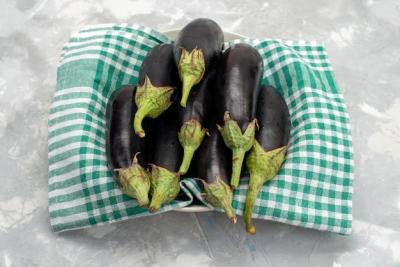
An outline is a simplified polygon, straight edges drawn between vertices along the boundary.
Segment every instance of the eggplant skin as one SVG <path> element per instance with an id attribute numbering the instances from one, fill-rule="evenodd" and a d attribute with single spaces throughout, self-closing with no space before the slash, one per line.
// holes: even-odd
<path id="1" fill-rule="evenodd" d="M 210 125 L 209 128 L 209 136 L 205 138 L 203 142 L 200 146 L 198 150 L 194 159 L 194 163 L 193 171 L 189 172 L 192 174 L 208 183 L 212 183 L 216 181 L 217 176 L 223 181 L 228 184 L 231 176 L 232 163 L 231 158 L 231 151 L 225 146 L 224 142 L 215 125 L 216 124 Z"/>
<path id="2" fill-rule="evenodd" d="M 262 86 L 260 91 L 257 109 L 257 115 L 259 130 L 256 134 L 256 139 L 266 152 L 268 151 L 285 146 L 289 143 L 291 125 L 290 116 L 287 104 L 283 98 L 275 88 L 271 86 Z"/>
<path id="3" fill-rule="evenodd" d="M 147 153 L 149 153 L 149 159 L 152 164 L 162 167 L 172 172 L 177 172 L 179 167 L 182 156 L 183 151 L 178 139 L 179 122 L 177 118 L 178 118 L 178 108 L 176 105 L 172 105 L 167 111 L 158 118 L 152 121 L 152 132 L 150 136 L 148 142 L 152 144 L 148 146 L 151 151 Z"/>
<path id="4" fill-rule="evenodd" d="M 183 48 L 189 52 L 196 48 L 201 49 L 204 59 L 207 73 L 207 67 L 215 62 L 217 58 L 221 53 L 223 49 L 224 43 L 224 39 L 223 32 L 219 25 L 215 21 L 205 18 L 199 18 L 194 20 L 188 24 L 181 30 L 176 38 L 174 45 L 174 56 L 176 65 L 180 64 L 179 63 L 182 51 L 181 48 Z"/>
<path id="5" fill-rule="evenodd" d="M 247 44 L 235 44 L 224 52 L 221 57 L 218 65 L 217 84 L 217 95 L 215 99 L 217 102 L 217 119 L 219 124 L 223 122 L 224 112 L 228 111 L 232 119 L 237 122 L 242 131 L 246 130 L 248 123 L 254 119 L 261 80 L 263 73 L 263 63 L 262 58 L 256 49 Z"/>
<path id="6" fill-rule="evenodd" d="M 167 86 L 174 87 L 178 87 L 180 83 L 180 79 L 178 73 L 177 68 L 175 64 L 173 52 L 173 44 L 160 44 L 153 47 L 144 59 L 140 69 L 138 81 L 139 85 L 143 85 L 145 81 L 146 75 L 150 80 L 154 87 L 163 87 Z"/>
<path id="7" fill-rule="evenodd" d="M 142 152 L 137 156 L 140 163 L 145 163 L 145 140 L 135 135 L 133 127 L 133 116 L 137 109 L 133 99 L 137 87 L 130 85 L 126 85 L 121 87 L 118 91 L 116 91 L 109 102 L 108 111 L 109 116 L 107 136 L 107 155 L 112 169 L 127 168 L 131 166 L 135 153 Z"/>

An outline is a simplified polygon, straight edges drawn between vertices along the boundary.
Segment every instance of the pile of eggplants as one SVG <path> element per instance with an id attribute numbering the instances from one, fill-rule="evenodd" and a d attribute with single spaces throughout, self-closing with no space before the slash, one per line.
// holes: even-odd
<path id="1" fill-rule="evenodd" d="M 289 142 L 291 124 L 288 108 L 283 98 L 274 87 L 261 85 L 264 68 L 262 58 L 256 49 L 247 44 L 235 44 L 224 51 L 224 38 L 222 30 L 217 23 L 209 19 L 200 18 L 192 21 L 181 30 L 173 44 L 162 44 L 154 46 L 143 60 L 137 85 L 126 85 L 118 89 L 109 102 L 109 117 L 107 133 L 107 153 L 110 166 L 114 172 L 114 176 L 123 193 L 136 200 L 141 208 L 148 208 L 150 213 L 157 212 L 165 204 L 173 201 L 180 196 L 180 180 L 186 177 L 200 178 L 202 182 L 204 200 L 212 206 L 223 210 L 232 223 L 236 223 L 237 219 L 232 204 L 234 189 L 239 186 L 241 177 L 247 170 L 249 177 L 244 214 L 244 220 L 247 232 L 255 234 L 255 228 L 251 219 L 256 199 L 266 182 L 275 177 L 285 158 Z"/>

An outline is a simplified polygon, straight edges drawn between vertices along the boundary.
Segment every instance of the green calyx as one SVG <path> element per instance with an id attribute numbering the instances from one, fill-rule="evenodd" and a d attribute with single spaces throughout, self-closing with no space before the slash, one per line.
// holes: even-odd
<path id="1" fill-rule="evenodd" d="M 152 164 L 151 178 L 150 176 L 151 184 L 152 197 L 149 209 L 151 213 L 158 211 L 163 204 L 173 200 L 178 194 L 180 190 L 179 179 L 179 174 L 170 171 L 164 168 Z"/>
<path id="2" fill-rule="evenodd" d="M 179 169 L 179 174 L 185 174 L 188 170 L 195 151 L 197 150 L 205 136 L 207 130 L 196 120 L 192 118 L 192 120 L 185 122 L 182 126 L 178 134 L 178 139 L 184 150 L 183 160 Z"/>
<path id="3" fill-rule="evenodd" d="M 255 141 L 254 145 L 247 157 L 246 162 L 247 167 L 250 173 L 249 186 L 247 191 L 244 215 L 244 220 L 247 232 L 252 234 L 256 234 L 256 229 L 252 222 L 252 213 L 256 199 L 264 183 L 270 180 L 275 177 L 284 161 L 287 149 L 287 145 L 270 151 L 265 151 L 257 141 Z"/>
<path id="4" fill-rule="evenodd" d="M 227 184 L 217 176 L 215 182 L 209 184 L 203 181 L 205 193 L 205 197 L 206 201 L 214 207 L 218 208 L 222 208 L 225 212 L 229 220 L 234 224 L 238 221 L 231 205 L 233 197 L 233 193 L 229 185 Z"/>
<path id="5" fill-rule="evenodd" d="M 123 193 L 132 198 L 135 198 L 140 206 L 143 207 L 148 206 L 149 202 L 148 194 L 150 187 L 150 180 L 149 173 L 139 164 L 137 159 L 137 155 L 135 155 L 131 166 L 127 168 L 114 169 L 118 174 Z"/>
<path id="6" fill-rule="evenodd" d="M 192 87 L 200 82 L 204 74 L 205 70 L 205 65 L 204 56 L 202 50 L 198 48 L 193 49 L 190 53 L 185 49 L 181 47 L 181 53 L 180 60 L 178 66 L 179 75 L 182 82 L 182 97 L 180 103 L 182 107 L 186 107 L 187 100 L 189 96 Z"/>
<path id="7" fill-rule="evenodd" d="M 156 118 L 169 108 L 172 103 L 170 98 L 175 88 L 173 87 L 157 87 L 153 86 L 149 78 L 146 75 L 143 85 L 137 87 L 135 97 L 135 102 L 138 109 L 135 114 L 134 121 L 134 127 L 135 133 L 142 138 L 146 135 L 142 127 L 142 121 L 145 117 Z"/>
<path id="8" fill-rule="evenodd" d="M 227 147 L 231 149 L 233 154 L 232 165 L 232 170 L 231 185 L 234 189 L 238 186 L 240 178 L 241 171 L 245 153 L 251 149 L 254 143 L 255 138 L 256 120 L 253 120 L 248 126 L 243 134 L 237 122 L 230 118 L 229 112 L 225 112 L 224 119 L 224 127 L 218 126 L 220 132 Z"/>

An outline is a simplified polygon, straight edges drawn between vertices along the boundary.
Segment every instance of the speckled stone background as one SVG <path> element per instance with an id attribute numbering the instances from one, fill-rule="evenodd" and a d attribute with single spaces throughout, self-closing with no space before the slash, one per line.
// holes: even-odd
<path id="1" fill-rule="evenodd" d="M 34 0 L 0 0 L 0 262 L 0 266 L 269 266 L 400 266 L 400 0 L 377 1 L 371 0 L 347 1 L 237 1 L 161 1 L 151 0 L 129 1 L 96 0 L 60 1 Z M 325 43 L 350 114 L 355 150 L 354 228 L 352 236 L 342 236 L 265 221 L 256 221 L 257 236 L 250 236 L 245 233 L 241 221 L 235 226 L 230 225 L 223 215 L 215 213 L 200 213 L 196 214 L 172 212 L 151 217 L 132 220 L 105 226 L 53 235 L 50 230 L 47 209 L 47 118 L 56 79 L 56 68 L 60 49 L 71 33 L 84 25 L 113 22 L 141 23 L 162 31 L 181 27 L 195 17 L 209 17 L 216 20 L 224 29 L 253 37 L 265 37 L 287 39 L 316 39 Z"/>

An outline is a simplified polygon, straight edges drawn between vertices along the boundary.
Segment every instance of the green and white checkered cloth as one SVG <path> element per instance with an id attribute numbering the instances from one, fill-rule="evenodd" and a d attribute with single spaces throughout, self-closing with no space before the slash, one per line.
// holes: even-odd
<path id="1" fill-rule="evenodd" d="M 73 35 L 62 50 L 57 76 L 57 86 L 50 111 L 48 142 L 49 177 L 49 210 L 52 229 L 56 232 L 109 223 L 151 214 L 137 205 L 136 201 L 124 196 L 112 176 L 111 170 L 107 166 L 105 143 L 106 107 L 110 95 L 123 84 L 136 84 L 141 62 L 148 51 L 156 44 L 173 41 L 162 34 L 143 26 L 123 24 L 87 26 Z M 265 70 L 262 83 L 274 85 L 284 97 L 290 110 L 292 126 L 290 145 L 286 160 L 277 177 L 264 186 L 256 202 L 252 217 L 277 221 L 294 225 L 346 234 L 351 233 L 352 212 L 353 150 L 348 115 L 342 96 L 339 91 L 324 47 L 316 42 L 300 41 L 295 42 L 270 39 L 246 39 L 233 42 L 246 42 L 257 48 L 264 60 Z M 187 179 L 181 182 L 182 189 L 188 196 L 188 201 L 175 201 L 163 207 L 161 213 L 190 205 L 195 197 L 201 198 L 196 179 Z M 233 207 L 239 216 L 243 211 L 248 179 L 244 177 L 234 195 Z"/>

